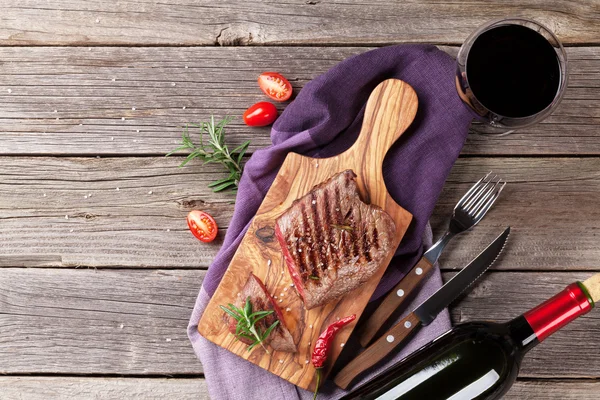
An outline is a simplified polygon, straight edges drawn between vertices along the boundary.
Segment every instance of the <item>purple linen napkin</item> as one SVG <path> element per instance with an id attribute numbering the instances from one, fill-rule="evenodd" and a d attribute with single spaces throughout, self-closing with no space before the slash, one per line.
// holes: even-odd
<path id="1" fill-rule="evenodd" d="M 327 157 L 335 155 L 350 147 L 357 137 L 361 126 L 366 102 L 372 90 L 382 81 L 389 78 L 403 79 L 414 88 L 419 100 L 419 108 L 414 122 L 387 154 L 383 169 L 385 182 L 392 197 L 403 207 L 413 214 L 413 221 L 372 299 L 380 297 L 393 287 L 416 262 L 423 252 L 423 247 L 432 244 L 428 221 L 448 174 L 464 143 L 473 114 L 458 97 L 454 84 L 454 59 L 434 46 L 414 45 L 401 45 L 376 49 L 347 59 L 307 84 L 275 123 L 271 132 L 272 146 L 256 151 L 247 163 L 239 187 L 235 210 L 221 249 L 207 272 L 188 327 L 188 335 L 196 353 L 202 362 L 210 396 L 214 400 L 258 399 L 266 395 L 274 399 L 310 399 L 311 394 L 209 342 L 198 334 L 197 325 L 209 299 L 215 291 L 251 221 L 288 153 L 295 152 L 314 157 Z M 427 328 L 421 330 L 402 351 L 386 362 L 391 364 L 450 328 L 449 316 L 445 311 Z M 435 270 L 425 283 L 409 308 L 421 301 L 442 285 L 439 270 Z M 328 381 L 323 387 L 319 398 L 338 398 L 344 393 Z M 386 366 L 382 365 L 360 381 L 365 380 Z M 346 346 L 345 353 L 352 351 L 353 346 Z"/>

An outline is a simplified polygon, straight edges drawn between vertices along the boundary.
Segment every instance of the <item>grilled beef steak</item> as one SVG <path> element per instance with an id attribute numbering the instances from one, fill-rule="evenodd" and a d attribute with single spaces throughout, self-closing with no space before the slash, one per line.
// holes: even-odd
<path id="1" fill-rule="evenodd" d="M 276 236 L 282 248 L 285 260 L 296 288 L 308 309 L 323 305 L 348 293 L 367 281 L 379 270 L 383 261 L 391 251 L 395 233 L 395 224 L 391 216 L 379 207 L 362 202 L 359 196 L 356 180 L 356 176 L 352 170 L 346 170 L 316 186 L 307 194 L 293 203 L 276 221 Z"/>
<path id="2" fill-rule="evenodd" d="M 295 353 L 297 349 L 291 334 L 285 324 L 281 310 L 270 295 L 262 281 L 258 277 L 251 273 L 247 281 L 235 303 L 236 307 L 243 308 L 247 298 L 250 297 L 253 312 L 260 311 L 274 311 L 274 312 L 257 322 L 256 325 L 260 332 L 264 332 L 269 327 L 279 319 L 279 323 L 269 336 L 263 343 L 266 347 L 268 343 L 274 350 Z M 235 335 L 237 322 L 234 318 L 229 317 L 229 331 Z M 249 339 L 242 337 L 237 338 L 248 345 L 252 343 Z"/>

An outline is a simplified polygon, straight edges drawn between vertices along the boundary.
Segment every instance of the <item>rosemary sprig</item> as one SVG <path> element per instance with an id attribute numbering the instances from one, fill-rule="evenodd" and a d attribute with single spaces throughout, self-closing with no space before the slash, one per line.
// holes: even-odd
<path id="1" fill-rule="evenodd" d="M 268 354 L 270 354 L 264 345 L 264 342 L 279 323 L 278 319 L 262 333 L 260 329 L 257 325 L 258 322 L 267 316 L 272 314 L 273 310 L 267 311 L 259 311 L 253 312 L 250 297 L 248 297 L 244 306 L 243 309 L 229 303 L 227 307 L 220 305 L 220 308 L 237 321 L 236 330 L 236 336 L 245 338 L 251 340 L 252 342 L 248 347 L 248 351 L 250 351 L 255 347 L 260 344 L 266 352 Z"/>
<path id="2" fill-rule="evenodd" d="M 208 122 L 201 122 L 198 124 L 187 124 L 182 134 L 182 144 L 165 156 L 169 156 L 176 152 L 184 150 L 190 150 L 189 154 L 179 166 L 182 167 L 195 158 L 201 159 L 205 164 L 212 163 L 217 163 L 223 165 L 228 172 L 229 175 L 225 178 L 214 181 L 208 185 L 214 192 L 218 192 L 228 189 L 236 191 L 243 171 L 242 162 L 243 157 L 248 148 L 250 141 L 244 143 L 232 150 L 231 151 L 225 142 L 225 127 L 234 117 L 227 116 L 216 124 L 214 114 Z M 199 144 L 195 144 L 190 137 L 189 130 L 189 126 L 195 127 L 199 129 Z"/>

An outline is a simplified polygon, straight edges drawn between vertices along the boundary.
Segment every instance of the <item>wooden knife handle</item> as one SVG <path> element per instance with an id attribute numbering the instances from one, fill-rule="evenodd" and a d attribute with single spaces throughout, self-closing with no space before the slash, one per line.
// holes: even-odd
<path id="1" fill-rule="evenodd" d="M 390 329 L 385 334 L 346 365 L 336 376 L 334 380 L 335 384 L 341 388 L 346 389 L 354 379 L 361 373 L 375 365 L 389 354 L 410 336 L 414 332 L 420 328 L 421 323 L 414 313 L 411 313 L 404 318 Z"/>
<path id="2" fill-rule="evenodd" d="M 362 347 L 367 347 L 370 342 L 375 338 L 377 333 L 393 313 L 397 309 L 402 305 L 406 298 L 408 298 L 415 288 L 419 285 L 432 269 L 432 265 L 426 258 L 422 257 L 409 273 L 393 288 L 378 307 L 368 319 L 359 327 L 358 334 L 359 341 Z"/>

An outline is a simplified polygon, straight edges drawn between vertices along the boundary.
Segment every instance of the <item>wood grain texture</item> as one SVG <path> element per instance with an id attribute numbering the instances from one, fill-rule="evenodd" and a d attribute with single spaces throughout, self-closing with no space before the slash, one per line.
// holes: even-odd
<path id="1" fill-rule="evenodd" d="M 500 197 L 484 219 L 470 232 L 457 236 L 446 248 L 440 259 L 440 264 L 446 268 L 462 268 L 507 226 L 511 226 L 511 236 L 500 261 L 492 269 L 549 270 L 580 269 L 594 269 L 598 267 L 599 254 L 587 258 L 588 251 L 595 253 L 598 246 L 596 236 L 596 222 L 600 217 L 596 206 L 600 192 L 596 187 L 599 163 L 597 158 L 522 158 L 472 158 L 458 161 L 453 168 L 440 197 L 431 220 L 434 232 L 439 232 L 436 237 L 442 234 L 447 227 L 449 217 L 456 203 L 472 184 L 487 172 L 492 171 L 508 182 Z"/>
<path id="2" fill-rule="evenodd" d="M 477 320 L 507 321 L 538 305 L 563 290 L 567 285 L 576 281 L 582 281 L 591 276 L 593 272 L 554 272 L 548 273 L 492 272 L 486 274 L 470 292 L 455 302 L 451 311 L 453 323 Z M 520 377 L 539 378 L 567 377 L 574 378 L 597 378 L 600 364 L 600 354 L 595 350 L 599 346 L 595 343 L 600 334 L 600 313 L 595 309 L 589 313 L 577 319 L 551 336 L 527 354 L 521 366 Z M 444 273 L 444 280 L 448 280 L 455 273 Z"/>
<path id="3" fill-rule="evenodd" d="M 209 182 L 221 176 L 217 167 L 194 165 L 184 168 L 178 168 L 180 160 L 168 158 L 119 158 L 107 159 L 85 158 L 7 158 L 0 158 L 0 266 L 16 266 L 39 267 L 46 266 L 137 267 L 207 267 L 217 252 L 232 214 L 234 197 L 231 193 L 214 194 L 206 187 Z M 215 242 L 203 245 L 190 234 L 184 217 L 191 209 L 202 209 L 212 214 L 222 229 Z"/>
<path id="4" fill-rule="evenodd" d="M 112 400 L 119 399 L 142 400 L 161 400 L 166 399 L 189 400 L 209 400 L 205 378 L 186 379 L 134 378 L 97 378 L 75 377 L 0 377 L 0 392 L 3 400 L 63 400 L 67 399 L 88 400 Z"/>
<path id="5" fill-rule="evenodd" d="M 204 274 L 200 271 L 186 270 L 137 270 L 39 269 L 7 268 L 0 272 L 0 374 L 96 374 L 155 375 L 202 374 L 202 366 L 195 356 L 186 335 L 188 319 Z M 452 316 L 455 323 L 478 319 L 502 321 L 512 318 L 559 292 L 569 283 L 589 277 L 591 272 L 493 272 L 487 274 L 468 294 L 454 303 Z M 600 346 L 600 311 L 594 310 L 549 338 L 525 358 L 521 376 L 533 378 L 600 378 L 600 354 L 593 350 Z M 446 280 L 454 273 L 445 273 Z"/>
<path id="6" fill-rule="evenodd" d="M 410 297 L 412 292 L 419 289 L 420 284 L 433 268 L 433 266 L 430 261 L 423 257 L 389 293 L 380 304 L 373 312 L 366 321 L 361 321 L 357 330 L 359 341 L 362 347 L 366 348 L 394 312 Z"/>
<path id="7" fill-rule="evenodd" d="M 0 275 L 0 374 L 32 373 L 155 375 L 202 374 L 202 366 L 194 354 L 186 334 L 187 324 L 205 271 L 136 270 L 50 269 L 5 268 Z"/>
<path id="8" fill-rule="evenodd" d="M 388 213 L 395 223 L 395 237 L 391 238 L 390 250 L 397 248 L 413 217 L 395 202 L 388 193 L 383 178 L 382 166 L 385 155 L 390 147 L 411 124 L 417 111 L 418 101 L 416 94 L 410 86 L 400 80 L 390 79 L 378 85 L 372 92 L 366 105 L 364 121 L 357 142 L 349 149 L 340 155 L 324 159 L 314 159 L 293 153 L 288 154 L 274 182 L 258 210 L 215 293 L 207 306 L 198 327 L 199 332 L 208 340 L 305 389 L 313 390 L 316 383 L 316 371 L 310 360 L 314 344 L 322 331 L 337 319 L 354 314 L 359 318 L 393 256 L 393 251 L 384 257 L 377 272 L 357 289 L 341 298 L 308 310 L 294 291 L 283 298 L 284 293 L 292 283 L 278 242 L 258 239 L 256 233 L 259 229 L 270 228 L 274 233 L 276 219 L 291 206 L 294 201 L 334 175 L 349 169 L 357 175 L 356 181 L 361 198 L 368 203 L 379 207 Z M 284 311 L 285 324 L 293 334 L 298 349 L 297 353 L 274 352 L 270 354 L 258 348 L 248 353 L 247 345 L 239 341 L 229 331 L 224 321 L 224 313 L 218 306 L 232 302 L 236 293 L 240 293 L 251 271 L 258 276 L 273 293 L 281 293 L 278 304 Z M 346 342 L 356 324 L 352 322 L 337 334 L 328 354 L 329 363 L 320 371 L 325 378 L 342 350 L 340 344 Z"/>
<path id="9" fill-rule="evenodd" d="M 243 125 L 241 114 L 251 104 L 266 99 L 256 84 L 257 75 L 266 70 L 280 71 L 290 80 L 296 93 L 310 80 L 345 58 L 370 50 L 367 48 L 312 47 L 210 48 L 151 48 L 93 47 L 90 52 L 85 48 L 42 47 L 18 48 L 2 47 L 0 53 L 0 154 L 11 155 L 161 155 L 177 147 L 184 123 L 203 121 L 212 114 L 223 116 L 229 114 L 237 117 L 228 128 L 228 138 L 235 144 L 251 139 L 251 152 L 270 143 L 269 128 L 249 128 Z M 570 71 L 570 82 L 563 101 L 555 113 L 543 122 L 503 138 L 494 138 L 470 135 L 462 154 L 493 155 L 600 154 L 600 112 L 598 90 L 600 86 L 600 47 L 576 47 L 567 49 Z M 444 47 L 445 51 L 455 55 L 457 47 Z M 286 104 L 277 103 L 280 111 Z"/>
<path id="10" fill-rule="evenodd" d="M 401 349 L 402 344 L 407 343 L 408 339 L 422 326 L 421 322 L 414 312 L 411 312 L 394 325 L 380 337 L 376 339 L 373 343 L 357 356 L 346 364 L 334 377 L 334 381 L 337 386 L 343 389 L 347 389 L 357 376 L 372 368 L 389 355 L 394 353 L 395 348 Z"/>
<path id="11" fill-rule="evenodd" d="M 104 2 L 97 0 L 82 3 L 75 0 L 52 0 L 47 2 L 4 0 L 0 12 L 0 45 L 84 45 L 109 44 L 127 45 L 158 44 L 191 45 L 336 44 L 419 42 L 460 43 L 479 25 L 491 19 L 512 15 L 531 17 L 549 26 L 566 43 L 598 43 L 598 20 L 600 13 L 597 2 L 581 0 L 568 2 L 554 1 L 526 0 L 517 4 L 507 0 L 491 3 L 454 0 L 446 2 L 388 2 L 380 0 L 365 2 L 295 0 L 275 3 L 262 0 L 253 2 L 251 6 L 242 1 L 226 0 L 216 4 L 208 1 L 178 0 L 159 2 L 148 0 L 136 0 L 124 2 Z"/>
<path id="12" fill-rule="evenodd" d="M 178 161 L 167 158 L 104 158 L 0 157 L 0 266 L 90 267 L 207 268 L 218 250 L 234 208 L 232 194 L 212 194 L 205 186 L 216 177 L 217 169 L 192 163 L 185 168 L 177 168 Z M 479 225 L 471 231 L 455 238 L 442 255 L 441 264 L 446 269 L 462 268 L 508 225 L 512 226 L 511 238 L 502 262 L 495 264 L 493 269 L 514 270 L 532 270 L 597 269 L 599 257 L 596 222 L 599 218 L 600 188 L 600 158 L 462 158 L 456 163 L 442 192 L 432 218 L 434 237 L 439 237 L 445 230 L 454 205 L 474 182 L 491 169 L 509 182 L 497 203 Z M 201 245 L 188 231 L 184 217 L 190 209 L 203 209 L 214 215 L 221 229 L 216 242 Z"/>
<path id="13" fill-rule="evenodd" d="M 61 400 L 68 399 L 91 400 L 110 400 L 120 398 L 125 398 L 137 400 L 158 400 L 174 398 L 184 400 L 209 400 L 205 382 L 203 378 L 190 379 L 112 378 L 60 377 L 24 377 L 0 377 L 0 388 L 4 400 Z M 595 381 L 577 380 L 544 380 L 538 381 L 518 380 L 503 399 L 510 400 L 597 400 L 600 383 Z"/>
<path id="14" fill-rule="evenodd" d="M 538 400 L 542 399 L 547 400 L 597 400 L 600 389 L 600 382 L 595 381 L 577 380 L 566 381 L 544 379 L 536 381 L 517 381 L 511 389 L 503 398 L 507 400 Z"/>

